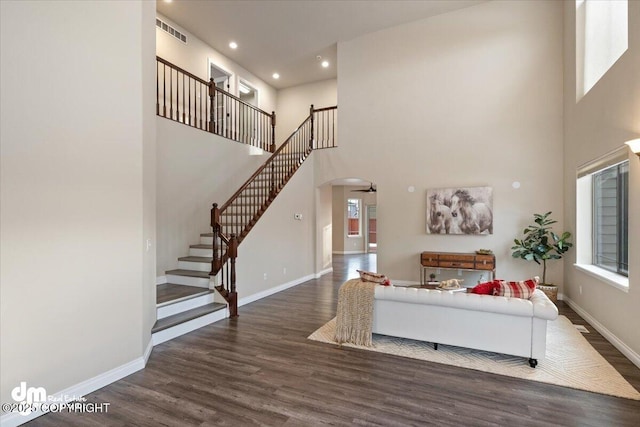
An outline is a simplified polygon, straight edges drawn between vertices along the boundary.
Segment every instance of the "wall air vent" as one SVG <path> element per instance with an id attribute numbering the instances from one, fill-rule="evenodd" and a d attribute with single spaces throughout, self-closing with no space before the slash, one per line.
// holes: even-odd
<path id="1" fill-rule="evenodd" d="M 156 18 L 156 26 L 182 42 L 186 44 L 187 44 L 187 36 L 158 18 Z"/>

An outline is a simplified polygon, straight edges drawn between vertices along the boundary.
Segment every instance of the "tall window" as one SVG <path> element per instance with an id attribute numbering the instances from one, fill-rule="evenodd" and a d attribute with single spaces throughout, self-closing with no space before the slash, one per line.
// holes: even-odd
<path id="1" fill-rule="evenodd" d="M 585 95 L 623 54 L 628 49 L 628 0 L 607 1 L 603 0 L 576 0 L 576 81 L 577 101 Z"/>
<path id="2" fill-rule="evenodd" d="M 593 204 L 593 253 L 592 264 L 628 277 L 628 171 L 629 167 L 628 160 L 624 162 L 608 167 L 592 174 Z"/>
<path id="3" fill-rule="evenodd" d="M 576 268 L 628 293 L 629 287 L 628 275 L 629 271 L 628 251 L 629 233 L 629 166 L 628 151 L 625 146 L 579 167 L 577 171 L 576 196 Z"/>
<path id="4" fill-rule="evenodd" d="M 360 220 L 361 216 L 361 203 L 360 199 L 347 199 L 347 220 L 348 224 L 347 233 L 348 236 L 361 236 L 361 224 Z"/>

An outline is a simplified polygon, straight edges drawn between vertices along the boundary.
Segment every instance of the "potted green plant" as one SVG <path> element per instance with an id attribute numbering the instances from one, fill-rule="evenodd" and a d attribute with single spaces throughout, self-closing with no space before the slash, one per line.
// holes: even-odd
<path id="1" fill-rule="evenodd" d="M 524 229 L 524 237 L 522 240 L 514 239 L 515 244 L 511 249 L 513 250 L 512 257 L 519 258 L 529 261 L 534 261 L 543 266 L 542 282 L 541 286 L 555 286 L 552 284 L 547 284 L 546 280 L 547 260 L 561 259 L 564 253 L 568 251 L 573 245 L 567 240 L 571 238 L 571 233 L 565 232 L 559 235 L 553 231 L 551 225 L 558 222 L 550 218 L 552 212 L 548 212 L 544 214 L 534 214 L 535 224 L 531 225 Z"/>

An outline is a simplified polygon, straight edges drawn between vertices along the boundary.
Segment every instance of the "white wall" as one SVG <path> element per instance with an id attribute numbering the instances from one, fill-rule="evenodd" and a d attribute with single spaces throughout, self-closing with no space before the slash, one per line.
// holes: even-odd
<path id="1" fill-rule="evenodd" d="M 337 105 L 337 79 L 330 79 L 280 90 L 278 91 L 276 135 L 276 142 L 278 146 L 295 131 L 300 124 L 308 117 L 310 111 L 310 107 L 313 103 L 315 109 Z"/>
<path id="2" fill-rule="evenodd" d="M 575 10 L 574 3 L 566 2 L 564 9 L 564 125 L 565 159 L 564 164 L 565 218 L 566 228 L 573 233 L 576 228 L 576 171 L 579 166 L 619 147 L 627 140 L 640 137 L 640 8 L 640 2 L 629 1 L 629 48 L 620 58 L 580 101 L 576 102 Z M 576 251 L 570 252 L 566 258 L 563 293 L 588 320 L 599 325 L 601 332 L 624 349 L 635 354 L 635 364 L 640 363 L 640 335 L 637 330 L 638 308 L 640 304 L 640 204 L 640 159 L 630 154 L 629 199 L 629 293 L 623 292 L 575 268 Z"/>
<path id="3" fill-rule="evenodd" d="M 339 177 L 358 176 L 377 183 L 378 227 L 378 270 L 394 279 L 419 280 L 419 252 L 427 250 L 467 252 L 484 247 L 496 252 L 498 275 L 516 279 L 541 273 L 537 265 L 511 258 L 511 242 L 533 218 L 533 213 L 553 211 L 562 229 L 563 207 L 559 184 L 562 180 L 562 3 L 554 1 L 492 1 L 480 5 L 370 34 L 338 45 L 339 148 L 316 153 L 316 182 L 323 183 Z M 427 235 L 425 231 L 426 190 L 431 187 L 493 186 L 495 235 L 489 236 L 461 236 Z M 550 267 L 550 278 L 558 283 L 562 277 L 562 262 Z M 514 181 L 522 182 L 519 191 L 511 188 Z M 408 192 L 408 186 L 415 186 L 416 192 Z"/>
<path id="4" fill-rule="evenodd" d="M 312 159 L 307 159 L 277 197 L 238 248 L 237 269 L 237 282 L 239 297 L 241 299 L 302 278 L 310 279 L 315 272 L 315 196 L 313 181 L 314 172 Z M 302 221 L 293 219 L 296 213 L 302 214 Z M 267 278 L 263 278 L 266 272 Z"/>
<path id="5" fill-rule="evenodd" d="M 198 244 L 200 234 L 211 232 L 210 221 L 210 211 L 212 203 L 224 204 L 267 158 L 267 155 L 249 156 L 250 146 L 233 141 L 157 116 L 157 206 L 157 275 L 162 276 L 166 270 L 177 268 L 178 257 L 187 256 L 190 244 Z"/>
<path id="6" fill-rule="evenodd" d="M 1 6 L 1 192 L 1 253 L 0 257 L 1 307 L 1 402 L 11 402 L 10 390 L 24 380 L 29 386 L 44 387 L 50 395 L 141 357 L 149 333 L 142 330 L 154 313 L 145 311 L 154 305 L 142 300 L 149 297 L 151 254 L 143 256 L 143 241 L 154 222 L 144 192 L 153 192 L 153 178 L 146 175 L 145 166 L 153 149 L 153 124 L 148 124 L 147 94 L 150 65 L 144 63 L 153 32 L 149 2 L 50 2 L 2 1 Z"/>
<path id="7" fill-rule="evenodd" d="M 188 37 L 188 43 L 185 44 L 164 31 L 156 27 L 156 54 L 166 60 L 205 80 L 209 80 L 208 60 L 211 59 L 218 66 L 232 74 L 230 92 L 238 96 L 237 85 L 239 78 L 248 82 L 259 91 L 259 103 L 258 107 L 270 113 L 276 109 L 277 94 L 275 89 L 242 67 L 209 46 L 191 33 L 163 15 L 157 14 L 160 19 L 176 28 Z"/>

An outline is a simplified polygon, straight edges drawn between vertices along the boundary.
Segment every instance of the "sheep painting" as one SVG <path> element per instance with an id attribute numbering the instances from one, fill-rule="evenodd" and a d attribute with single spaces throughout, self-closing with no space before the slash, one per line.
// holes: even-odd
<path id="1" fill-rule="evenodd" d="M 471 187 L 469 188 L 435 189 L 427 191 L 427 234 L 469 234 L 482 235 L 493 234 L 492 187 Z"/>

